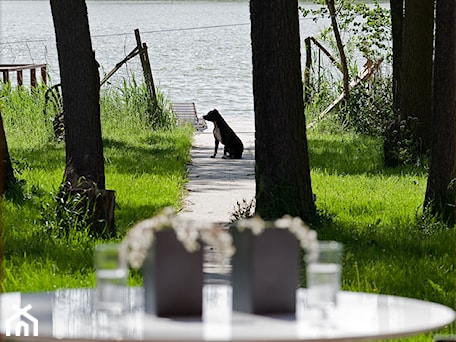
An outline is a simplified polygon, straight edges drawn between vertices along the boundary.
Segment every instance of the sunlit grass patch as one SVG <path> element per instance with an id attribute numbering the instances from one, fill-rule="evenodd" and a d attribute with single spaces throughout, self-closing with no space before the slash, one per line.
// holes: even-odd
<path id="1" fill-rule="evenodd" d="M 309 140 L 313 189 L 317 199 L 317 208 L 323 219 L 320 223 L 315 225 L 321 239 L 331 239 L 342 241 L 345 246 L 343 285 L 344 289 L 349 290 L 393 294 L 435 301 L 453 306 L 455 298 L 454 266 L 455 248 L 454 230 L 430 218 L 424 218 L 422 206 L 426 187 L 426 169 L 418 168 L 385 169 L 382 165 L 382 151 L 378 146 L 382 144 L 378 139 L 372 138 L 355 137 L 351 135 L 327 136 L 319 134 L 315 148 L 312 134 Z M 359 167 L 359 160 L 366 170 Z M 328 144 L 325 148 L 325 140 Z"/>
<path id="2" fill-rule="evenodd" d="M 65 145 L 55 141 L 51 122 L 43 117 L 44 88 L 33 92 L 26 89 L 13 90 L 2 88 L 2 115 L 15 174 L 21 185 L 13 196 L 8 196 L 3 201 L 3 247 L 4 253 L 2 291 L 40 291 L 58 288 L 94 286 L 92 249 L 104 239 L 90 235 L 89 230 L 75 230 L 70 227 L 68 236 L 61 236 L 51 229 L 48 220 L 52 220 L 52 204 L 63 180 L 65 165 Z M 186 165 L 190 160 L 190 150 L 193 132 L 189 127 L 174 127 L 151 129 L 141 105 L 142 95 L 132 102 L 133 92 L 128 93 L 128 100 L 113 92 L 108 92 L 101 97 L 101 115 L 105 165 L 106 188 L 116 192 L 115 222 L 117 233 L 113 240 L 118 241 L 133 223 L 151 216 L 158 210 L 166 206 L 181 207 L 184 187 L 186 180 Z"/>

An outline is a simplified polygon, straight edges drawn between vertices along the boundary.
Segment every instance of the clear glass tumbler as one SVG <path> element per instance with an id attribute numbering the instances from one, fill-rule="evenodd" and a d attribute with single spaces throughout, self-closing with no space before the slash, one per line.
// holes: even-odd
<path id="1" fill-rule="evenodd" d="M 121 244 L 115 243 L 104 243 L 96 246 L 94 250 L 94 260 L 97 284 L 95 294 L 95 308 L 113 313 L 120 313 L 127 308 L 127 289 L 129 272 L 126 258 L 124 248 Z"/>
<path id="2" fill-rule="evenodd" d="M 335 308 L 337 304 L 337 295 L 341 287 L 341 263 L 343 251 L 343 245 L 335 241 L 320 241 L 308 249 L 306 253 L 307 269 L 306 268 L 308 296 L 308 304 L 310 308 L 321 310 L 323 317 L 327 315 L 329 311 Z"/>

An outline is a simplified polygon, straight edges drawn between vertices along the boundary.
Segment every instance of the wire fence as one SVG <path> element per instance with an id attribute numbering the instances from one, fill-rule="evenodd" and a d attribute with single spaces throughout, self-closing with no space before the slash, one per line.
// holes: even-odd
<path id="1" fill-rule="evenodd" d="M 37 64 L 46 63 L 49 83 L 54 84 L 59 83 L 58 59 L 54 34 L 47 33 L 47 37 L 40 39 L 12 39 L 0 42 L 0 63 L 17 64 Z M 163 47 L 154 46 L 164 40 L 169 44 L 177 44 L 182 35 L 205 36 L 216 30 L 243 30 L 245 36 L 249 39 L 250 22 L 235 23 L 167 28 L 142 30 L 141 33 L 151 50 L 152 60 L 152 68 L 163 69 L 157 57 L 154 52 L 163 51 Z M 131 32 L 115 32 L 91 35 L 92 43 L 98 61 L 101 67 L 100 71 L 101 77 L 110 71 L 118 61 L 124 59 L 135 45 L 133 27 Z M 115 77 L 111 79 L 112 84 L 117 84 L 124 79 L 130 79 L 141 74 L 141 69 L 138 61 L 132 60 L 123 67 Z M 177 59 L 189 57 L 176 55 L 181 52 L 184 54 L 188 51 L 179 51 L 170 57 Z M 307 17 L 299 19 L 303 21 L 314 20 Z M 10 82 L 15 81 L 14 74 Z"/>

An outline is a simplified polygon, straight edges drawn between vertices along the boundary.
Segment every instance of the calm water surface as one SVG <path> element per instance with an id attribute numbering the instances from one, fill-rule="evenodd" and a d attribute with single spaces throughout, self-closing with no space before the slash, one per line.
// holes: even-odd
<path id="1" fill-rule="evenodd" d="M 101 76 L 109 71 L 135 47 L 134 29 L 139 28 L 143 42 L 147 43 L 155 83 L 171 101 L 194 101 L 200 116 L 214 108 L 218 109 L 232 126 L 238 129 L 253 130 L 253 104 L 249 1 L 105 1 L 87 2 L 92 44 L 101 68 Z M 10 1 L 0 0 L 0 63 L 6 64 L 19 63 L 47 63 L 52 83 L 59 83 L 58 64 L 53 25 L 49 1 Z M 119 86 L 123 78 L 135 76 L 138 80 L 142 77 L 139 60 L 136 56 L 111 79 L 111 86 Z M 304 37 L 317 34 L 322 24 L 315 24 L 311 19 L 300 20 L 301 26 L 302 55 L 304 56 Z"/>

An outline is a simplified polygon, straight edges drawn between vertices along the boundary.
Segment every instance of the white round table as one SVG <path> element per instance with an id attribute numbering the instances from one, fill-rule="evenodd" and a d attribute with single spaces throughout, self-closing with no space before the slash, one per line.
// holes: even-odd
<path id="1" fill-rule="evenodd" d="M 455 311 L 443 305 L 419 300 L 393 296 L 351 292 L 343 292 L 339 294 L 337 308 L 325 319 L 307 307 L 306 289 L 297 289 L 297 315 L 260 316 L 237 312 L 231 312 L 231 287 L 226 285 L 206 285 L 204 289 L 203 317 L 179 318 L 159 318 L 144 313 L 142 303 L 143 293 L 141 288 L 128 288 L 129 308 L 123 315 L 108 314 L 96 311 L 92 303 L 94 289 L 68 289 L 45 293 L 5 293 L 0 296 L 0 340 L 6 341 L 11 340 L 22 341 L 59 339 L 64 341 L 117 340 L 133 341 L 137 340 L 154 341 L 242 341 L 248 342 L 259 341 L 346 341 L 400 337 L 434 330 L 447 325 L 455 320 Z M 18 326 L 21 336 L 15 336 Z M 27 328 L 28 336 L 24 336 Z"/>

